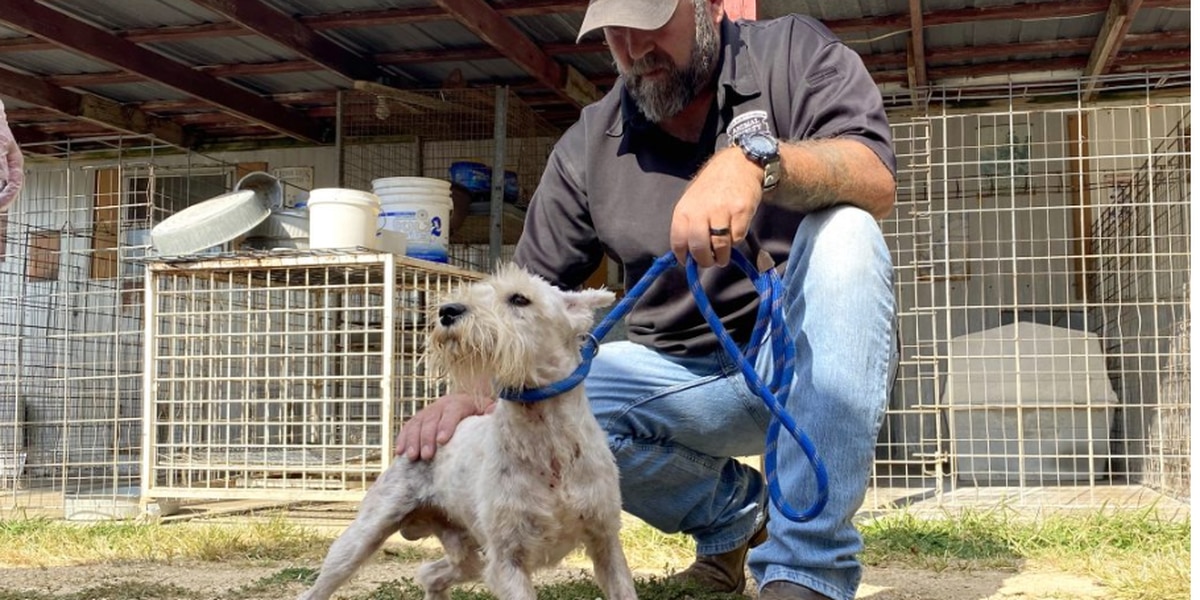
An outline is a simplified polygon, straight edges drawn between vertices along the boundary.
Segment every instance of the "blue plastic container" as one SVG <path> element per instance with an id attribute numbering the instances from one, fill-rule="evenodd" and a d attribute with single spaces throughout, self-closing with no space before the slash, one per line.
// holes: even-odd
<path id="1" fill-rule="evenodd" d="M 491 181 L 491 169 L 486 165 L 478 162 L 460 161 L 451 164 L 449 169 L 450 181 L 461 186 L 474 193 L 490 191 Z"/>

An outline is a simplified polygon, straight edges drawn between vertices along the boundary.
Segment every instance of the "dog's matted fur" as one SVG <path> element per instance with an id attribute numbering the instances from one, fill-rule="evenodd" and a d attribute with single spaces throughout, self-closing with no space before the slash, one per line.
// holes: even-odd
<path id="1" fill-rule="evenodd" d="M 609 600 L 635 600 L 633 581 L 618 538 L 621 510 L 617 470 L 603 432 L 590 412 L 582 385 L 549 399 L 531 404 L 499 400 L 493 414 L 466 418 L 432 461 L 413 462 L 399 457 L 366 494 L 356 519 L 332 545 L 316 582 L 301 600 L 325 600 L 389 537 L 398 530 L 408 540 L 437 535 L 445 550 L 445 557 L 421 566 L 417 576 L 428 600 L 448 600 L 451 585 L 481 577 L 500 600 L 533 600 L 537 597 L 530 577 L 534 570 L 554 565 L 582 543 L 592 560 L 597 583 Z M 474 382 L 491 381 L 493 395 L 504 389 L 538 388 L 562 380 L 581 363 L 581 341 L 592 325 L 594 310 L 611 304 L 615 296 L 606 290 L 563 291 L 515 266 L 504 266 L 489 278 L 460 287 L 439 306 L 431 341 L 431 358 L 445 369 L 453 385 L 469 388 Z"/>

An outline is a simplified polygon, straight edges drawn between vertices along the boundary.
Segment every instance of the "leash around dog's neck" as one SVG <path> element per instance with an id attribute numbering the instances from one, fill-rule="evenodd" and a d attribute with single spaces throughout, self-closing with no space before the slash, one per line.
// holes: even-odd
<path id="1" fill-rule="evenodd" d="M 539 388 L 507 388 L 500 390 L 498 395 L 500 399 L 524 403 L 535 403 L 555 397 L 574 389 L 582 382 L 590 370 L 591 363 L 598 351 L 598 341 L 594 334 L 587 334 L 584 338 L 580 349 L 582 360 L 572 373 L 560 380 Z"/>
<path id="2" fill-rule="evenodd" d="M 733 262 L 749 276 L 761 298 L 755 325 L 745 355 L 732 339 L 712 307 L 699 281 L 698 266 L 689 255 L 686 267 L 688 283 L 699 309 L 728 356 L 738 364 L 749 388 L 764 401 L 773 416 L 768 428 L 765 458 L 765 468 L 770 498 L 780 512 L 790 520 L 802 522 L 815 518 L 824 508 L 828 499 L 828 473 L 811 440 L 798 426 L 785 409 L 794 373 L 795 349 L 783 315 L 783 285 L 773 268 L 761 273 L 736 248 L 731 257 Z M 598 350 L 598 343 L 631 308 L 660 274 L 678 264 L 674 254 L 667 253 L 656 260 L 648 271 L 583 341 L 581 348 L 582 362 L 572 373 L 562 380 L 541 388 L 501 391 L 501 399 L 530 403 L 554 397 L 572 389 L 583 381 Z M 812 466 L 817 485 L 817 499 L 803 512 L 798 512 L 784 500 L 777 477 L 777 457 L 778 439 L 781 425 L 797 441 Z M 768 331 L 776 363 L 769 386 L 762 381 L 754 367 L 759 347 Z"/>

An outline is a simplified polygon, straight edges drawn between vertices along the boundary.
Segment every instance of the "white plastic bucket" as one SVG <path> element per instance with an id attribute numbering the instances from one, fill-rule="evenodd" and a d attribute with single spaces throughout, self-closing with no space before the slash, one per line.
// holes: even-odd
<path id="1" fill-rule="evenodd" d="M 373 191 L 378 195 L 382 192 L 386 193 L 398 190 L 403 190 L 412 192 L 421 191 L 432 193 L 449 193 L 451 186 L 449 181 L 434 178 L 420 177 L 388 177 L 371 180 Z"/>
<path id="2" fill-rule="evenodd" d="M 445 191 L 422 191 L 396 187 L 384 188 L 378 193 L 383 207 L 379 217 L 379 225 L 382 230 L 404 233 L 406 240 L 406 256 L 436 262 L 448 262 L 449 219 L 452 207 L 448 184 Z"/>
<path id="3" fill-rule="evenodd" d="M 309 247 L 316 249 L 367 247 L 376 248 L 376 233 L 382 200 L 374 194 L 357 190 L 338 188 L 320 188 L 311 191 L 308 202 L 309 220 Z"/>

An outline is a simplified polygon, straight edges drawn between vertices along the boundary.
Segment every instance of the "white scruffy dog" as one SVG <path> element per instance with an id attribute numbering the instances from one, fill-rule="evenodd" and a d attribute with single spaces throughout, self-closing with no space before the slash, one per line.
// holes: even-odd
<path id="1" fill-rule="evenodd" d="M 633 580 L 619 541 L 621 506 L 617 470 L 604 434 L 591 413 L 581 385 L 546 400 L 531 403 L 499 400 L 493 414 L 466 418 L 432 461 L 397 460 L 367 492 L 355 522 L 333 543 L 315 583 L 301 600 L 325 600 L 390 536 L 398 530 L 407 540 L 437 535 L 445 550 L 445 557 L 423 565 L 416 576 L 428 600 L 447 600 L 451 585 L 480 578 L 500 600 L 536 600 L 531 572 L 556 564 L 582 543 L 593 563 L 596 581 L 609 600 L 636 600 Z M 567 293 L 517 267 L 506 266 L 484 280 L 462 286 L 440 305 L 431 339 L 431 358 L 446 370 L 452 382 L 464 385 L 490 378 L 498 395 L 502 390 L 541 388 L 567 378 L 581 364 L 581 346 L 593 323 L 594 310 L 612 304 L 615 295 L 602 289 Z"/>

